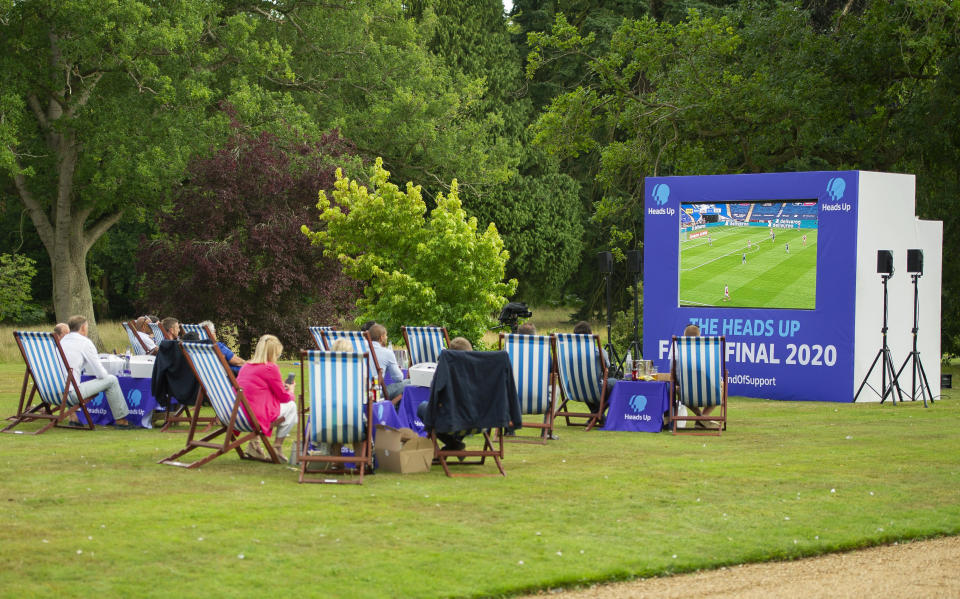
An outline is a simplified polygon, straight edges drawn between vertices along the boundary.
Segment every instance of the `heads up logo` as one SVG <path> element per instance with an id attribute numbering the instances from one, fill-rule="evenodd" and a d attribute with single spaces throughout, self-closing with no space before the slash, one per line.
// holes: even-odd
<path id="1" fill-rule="evenodd" d="M 647 404 L 647 398 L 643 395 L 634 395 L 629 400 L 628 404 L 632 412 L 637 413 L 641 413 L 644 411 Z"/>
<path id="2" fill-rule="evenodd" d="M 101 407 L 103 403 L 104 399 L 104 394 L 105 393 L 101 392 L 92 399 L 88 404 L 95 407 Z"/>
<path id="3" fill-rule="evenodd" d="M 670 189 L 668 185 L 663 183 L 659 183 L 653 187 L 652 194 L 652 198 L 655 201 L 657 206 L 663 206 L 669 201 Z"/>
<path id="4" fill-rule="evenodd" d="M 376 419 L 379 423 L 383 421 L 383 407 L 382 403 L 377 405 L 377 410 Z"/>
<path id="5" fill-rule="evenodd" d="M 839 177 L 834 177 L 829 180 L 826 191 L 830 200 L 836 202 L 842 200 L 844 196 L 846 184 L 843 178 Z"/>
<path id="6" fill-rule="evenodd" d="M 127 395 L 127 402 L 129 407 L 133 407 L 135 408 L 140 406 L 142 398 L 142 394 L 140 390 L 136 389 L 131 389 Z"/>

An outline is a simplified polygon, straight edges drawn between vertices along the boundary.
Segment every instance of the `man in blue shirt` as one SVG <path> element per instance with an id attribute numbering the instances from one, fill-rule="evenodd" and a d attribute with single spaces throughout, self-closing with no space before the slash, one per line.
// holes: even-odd
<path id="1" fill-rule="evenodd" d="M 228 363 L 235 376 L 239 373 L 240 369 L 246 362 L 229 349 L 227 345 L 219 341 L 215 341 Z M 214 324 L 208 320 L 200 322 L 200 326 L 208 328 L 210 332 L 214 335 L 214 341 L 216 338 L 215 334 L 216 330 Z"/>
<path id="2" fill-rule="evenodd" d="M 385 378 L 391 381 L 386 387 L 387 398 L 391 400 L 396 407 L 402 398 L 403 389 L 409 384 L 409 380 L 405 379 L 396 359 L 394 352 L 385 346 L 388 342 L 388 335 L 384 326 L 380 324 L 374 324 L 368 330 L 377 361 L 383 372 Z"/>

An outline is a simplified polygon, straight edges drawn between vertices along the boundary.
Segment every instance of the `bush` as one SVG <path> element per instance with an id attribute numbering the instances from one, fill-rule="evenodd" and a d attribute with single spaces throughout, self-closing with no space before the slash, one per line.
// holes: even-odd
<path id="1" fill-rule="evenodd" d="M 37 312 L 38 308 L 30 302 L 31 298 L 31 282 L 36 273 L 36 262 L 29 257 L 19 254 L 0 254 L 0 321 L 7 322 L 21 322 L 24 317 Z"/>

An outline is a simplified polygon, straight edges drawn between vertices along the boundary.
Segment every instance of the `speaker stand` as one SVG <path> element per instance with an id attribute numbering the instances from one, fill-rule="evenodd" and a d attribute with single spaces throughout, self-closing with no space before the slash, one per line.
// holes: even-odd
<path id="1" fill-rule="evenodd" d="M 918 306 L 918 280 L 922 273 L 915 273 L 911 275 L 914 291 L 914 319 L 912 331 L 912 350 L 905 360 L 896 374 L 898 381 L 901 374 L 908 363 L 912 363 L 911 391 L 908 395 L 912 401 L 916 401 L 917 389 L 918 370 L 920 377 L 920 387 L 919 391 L 924 403 L 924 407 L 928 407 L 927 402 L 928 395 L 931 403 L 935 402 L 917 346 L 919 309 Z"/>
<path id="2" fill-rule="evenodd" d="M 869 368 L 852 401 L 856 402 L 864 386 L 868 386 L 881 397 L 881 404 L 885 401 L 887 395 L 891 395 L 891 400 L 895 404 L 898 398 L 903 401 L 887 340 L 888 296 L 887 283 L 892 274 L 882 274 L 883 298 L 883 323 L 881 331 L 882 335 L 882 345 Z M 878 391 L 868 382 L 873 370 L 877 365 L 878 361 L 881 361 L 882 392 Z M 887 381 L 888 373 L 890 377 L 889 385 Z"/>

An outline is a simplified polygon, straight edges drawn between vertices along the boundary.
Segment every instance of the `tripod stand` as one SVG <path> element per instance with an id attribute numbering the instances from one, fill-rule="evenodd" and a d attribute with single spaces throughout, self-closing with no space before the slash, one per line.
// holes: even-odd
<path id="1" fill-rule="evenodd" d="M 902 396 L 888 345 L 887 336 L 888 301 L 887 282 L 893 273 L 888 274 L 881 274 L 883 289 L 883 325 L 881 330 L 882 336 L 882 345 L 858 389 L 853 399 L 855 403 L 864 386 L 870 386 L 871 390 L 881 396 L 881 404 L 885 401 L 888 394 L 891 396 L 892 402 L 896 404 L 897 398 L 902 402 Z M 873 388 L 868 382 L 869 378 L 877 364 L 881 359 L 882 393 Z M 888 386 L 887 379 L 889 373 L 890 381 Z"/>
<path id="2" fill-rule="evenodd" d="M 612 342 L 612 273 L 605 273 L 606 289 L 606 308 L 607 330 L 607 342 L 605 348 L 610 359 L 610 365 L 621 365 L 621 360 L 617 354 Z"/>
<path id="3" fill-rule="evenodd" d="M 914 288 L 914 319 L 912 331 L 913 342 L 912 350 L 896 373 L 897 381 L 909 361 L 912 363 L 911 391 L 909 395 L 912 401 L 915 401 L 917 392 L 917 375 L 919 369 L 920 379 L 920 394 L 923 400 L 924 406 L 927 407 L 927 397 L 928 395 L 932 404 L 934 400 L 929 384 L 917 347 L 917 341 L 919 310 L 918 303 L 918 280 L 922 273 L 912 273 L 911 277 Z"/>

